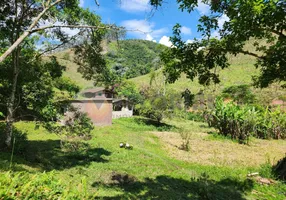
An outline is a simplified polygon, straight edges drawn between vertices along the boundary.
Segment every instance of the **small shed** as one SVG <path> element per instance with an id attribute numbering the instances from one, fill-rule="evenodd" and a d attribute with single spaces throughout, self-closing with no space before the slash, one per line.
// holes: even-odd
<path id="1" fill-rule="evenodd" d="M 126 99 L 114 99 L 113 102 L 113 108 L 112 117 L 113 119 L 125 117 L 132 117 L 133 115 L 133 103 Z"/>

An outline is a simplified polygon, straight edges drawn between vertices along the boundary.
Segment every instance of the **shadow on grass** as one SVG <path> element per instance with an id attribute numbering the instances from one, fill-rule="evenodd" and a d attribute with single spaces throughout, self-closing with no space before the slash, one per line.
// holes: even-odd
<path id="1" fill-rule="evenodd" d="M 39 167 L 43 170 L 48 171 L 56 169 L 57 170 L 62 170 L 70 168 L 77 166 L 84 166 L 88 165 L 93 162 L 108 162 L 108 160 L 102 156 L 108 156 L 112 153 L 102 148 L 88 148 L 84 150 L 73 152 L 63 152 L 60 145 L 60 140 L 33 140 L 31 141 L 27 141 L 27 148 L 24 153 L 19 154 L 14 156 L 13 163 L 16 164 L 22 164 L 29 165 L 33 167 Z M 11 158 L 7 156 L 6 159 L 10 159 Z"/>
<path id="2" fill-rule="evenodd" d="M 110 155 L 112 153 L 102 148 L 92 148 L 86 143 L 81 142 L 79 143 L 84 144 L 85 148 L 81 148 L 81 150 L 75 151 L 69 151 L 65 152 L 62 150 L 60 140 L 27 140 L 27 133 L 18 129 L 13 126 L 13 134 L 12 141 L 15 141 L 14 149 L 13 162 L 13 171 L 20 171 L 25 170 L 20 166 L 14 164 L 22 164 L 27 165 L 33 167 L 38 167 L 43 170 L 48 171 L 56 169 L 57 170 L 62 170 L 78 166 L 84 166 L 88 165 L 93 162 L 109 162 L 105 157 Z M 5 125 L 2 123 L 0 123 L 0 169 L 5 170 L 10 170 L 11 156 L 12 148 L 8 149 L 5 145 L 4 141 L 4 131 Z"/>
<path id="3" fill-rule="evenodd" d="M 254 184 L 252 180 L 241 181 L 230 179 L 225 179 L 218 181 L 211 180 L 206 176 L 202 176 L 199 178 L 187 180 L 175 178 L 163 175 L 158 176 L 154 179 L 147 178 L 143 181 L 137 181 L 132 177 L 124 175 L 121 176 L 117 175 L 118 180 L 110 179 L 114 181 L 110 184 L 104 185 L 97 182 L 93 183 L 92 187 L 106 187 L 110 189 L 113 188 L 121 189 L 124 194 L 111 197 L 99 197 L 105 199 L 177 199 L 222 199 L 243 200 L 246 192 L 252 190 Z"/>
<path id="4" fill-rule="evenodd" d="M 158 122 L 154 120 L 145 118 L 133 118 L 135 123 L 140 124 L 142 124 L 148 126 L 152 126 L 156 128 L 156 130 L 161 131 L 169 131 L 177 128 L 176 126 L 167 124 L 162 122 Z"/>

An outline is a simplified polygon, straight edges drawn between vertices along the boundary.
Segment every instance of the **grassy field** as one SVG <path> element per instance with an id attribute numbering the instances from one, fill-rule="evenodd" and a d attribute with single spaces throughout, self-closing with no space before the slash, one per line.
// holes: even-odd
<path id="1" fill-rule="evenodd" d="M 65 152 L 60 149 L 60 140 L 59 136 L 49 133 L 43 128 L 37 128 L 33 122 L 20 122 L 16 124 L 17 129 L 28 134 L 27 150 L 23 154 L 14 156 L 10 167 L 11 153 L 0 153 L 0 174 L 7 176 L 7 171 L 12 170 L 11 174 L 20 171 L 25 172 L 32 176 L 32 181 L 38 177 L 52 177 L 72 189 L 98 199 L 281 199 L 285 199 L 286 185 L 278 181 L 270 185 L 261 185 L 254 180 L 247 178 L 247 174 L 253 172 L 260 172 L 263 177 L 271 177 L 268 166 L 284 156 L 285 152 L 286 141 L 250 139 L 250 145 L 243 145 L 231 140 L 217 136 L 212 129 L 208 128 L 206 124 L 180 119 L 165 120 L 161 125 L 143 118 L 134 117 L 134 118 L 114 120 L 113 125 L 109 127 L 96 127 L 93 133 L 93 137 L 88 143 L 90 147 L 77 153 Z M 179 133 L 182 129 L 190 134 L 190 151 L 179 150 L 182 140 Z M 132 150 L 119 148 L 119 142 L 127 142 L 134 146 Z M 0 200 L 1 198 L 1 183 L 0 185 Z"/>

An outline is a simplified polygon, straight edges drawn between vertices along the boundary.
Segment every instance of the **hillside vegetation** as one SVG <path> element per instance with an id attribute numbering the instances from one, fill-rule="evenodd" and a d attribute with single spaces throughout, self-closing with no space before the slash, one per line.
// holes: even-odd
<path id="1" fill-rule="evenodd" d="M 151 69 L 156 69 L 160 68 L 160 62 L 159 55 L 166 47 L 160 44 L 145 40 L 121 40 L 123 41 L 113 42 L 108 45 L 108 51 L 106 54 L 107 63 L 112 70 L 116 71 L 117 74 L 125 77 L 126 78 L 132 78 L 150 73 Z"/>
<path id="2" fill-rule="evenodd" d="M 235 56 L 228 55 L 230 67 L 222 70 L 217 68 L 217 72 L 221 81 L 219 84 L 212 84 L 208 86 L 200 85 L 197 79 L 193 81 L 189 79 L 183 74 L 175 83 L 171 84 L 167 84 L 166 88 L 182 92 L 187 88 L 195 94 L 203 90 L 205 94 L 211 94 L 215 96 L 221 93 L 224 88 L 229 87 L 235 85 L 253 85 L 252 77 L 259 74 L 261 72 L 254 65 L 256 61 L 255 58 L 248 55 L 239 54 Z M 282 98 L 286 97 L 286 93 L 284 89 L 273 83 L 270 87 L 262 89 L 251 87 L 251 89 L 259 98 L 260 103 L 268 103 L 275 98 Z M 145 75 L 141 76 L 131 79 L 138 87 L 150 84 L 150 74 Z M 164 81 L 162 70 L 157 70 L 157 82 Z M 252 44 L 253 40 L 245 45 L 245 50 L 254 52 L 254 48 Z"/>
<path id="3" fill-rule="evenodd" d="M 103 43 L 103 47 L 107 62 L 107 65 L 119 75 L 126 78 L 130 78 L 139 87 L 150 84 L 150 74 L 147 74 L 152 70 L 157 70 L 158 77 L 156 78 L 163 83 L 163 78 L 160 67 L 159 56 L 160 52 L 166 47 L 156 43 L 144 40 L 122 40 L 124 41 L 112 42 L 108 44 Z M 200 85 L 197 80 L 192 81 L 184 75 L 178 80 L 175 83 L 166 85 L 168 89 L 173 89 L 177 91 L 183 91 L 187 88 L 196 94 L 201 90 L 203 90 L 207 93 L 215 95 L 220 93 L 225 88 L 233 85 L 252 84 L 252 76 L 259 74 L 259 70 L 254 67 L 255 61 L 253 57 L 246 55 L 239 54 L 236 56 L 229 56 L 230 67 L 223 70 L 218 69 L 217 71 L 221 80 L 219 84 L 207 86 Z M 78 65 L 74 61 L 75 57 L 73 51 L 68 49 L 54 54 L 58 59 L 61 64 L 67 67 L 64 75 L 71 78 L 73 80 L 83 89 L 93 87 L 93 82 L 83 79 L 81 74 L 77 72 Z M 276 85 L 273 85 L 264 89 L 257 89 L 252 87 L 252 89 L 257 96 L 259 96 L 261 102 L 265 102 L 269 103 L 273 98 L 284 98 L 286 92 Z M 254 48 L 251 42 L 244 46 L 246 50 L 254 51 Z"/>
<path id="4" fill-rule="evenodd" d="M 150 41 L 142 40 L 121 40 L 123 41 L 113 42 L 107 44 L 106 41 L 102 43 L 103 48 L 103 52 L 107 61 L 107 65 L 110 69 L 114 73 L 119 76 L 127 78 L 132 78 L 143 75 L 148 74 L 152 69 L 156 69 L 160 68 L 159 57 L 160 52 L 166 47 L 160 44 L 155 43 Z M 78 65 L 74 61 L 75 57 L 74 53 L 72 49 L 68 49 L 66 50 L 54 53 L 53 55 L 57 57 L 59 63 L 67 67 L 64 75 L 71 78 L 73 80 L 83 88 L 88 88 L 93 86 L 93 82 L 83 79 L 81 74 L 77 72 Z"/>

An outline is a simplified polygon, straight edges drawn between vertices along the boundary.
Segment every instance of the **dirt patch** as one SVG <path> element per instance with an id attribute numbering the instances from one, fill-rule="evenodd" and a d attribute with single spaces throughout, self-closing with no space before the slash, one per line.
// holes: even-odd
<path id="1" fill-rule="evenodd" d="M 261 164 L 265 163 L 269 160 L 273 164 L 275 163 L 285 155 L 286 151 L 286 141 L 278 140 L 260 140 L 256 139 L 249 144 L 251 145 L 244 145 L 236 143 L 230 140 L 210 140 L 206 137 L 201 134 L 192 134 L 190 141 L 190 151 L 187 152 L 179 149 L 179 148 L 182 143 L 179 133 L 171 132 L 153 132 L 162 142 L 165 148 L 170 156 L 183 161 L 198 163 L 206 165 L 226 166 L 257 166 Z"/>

